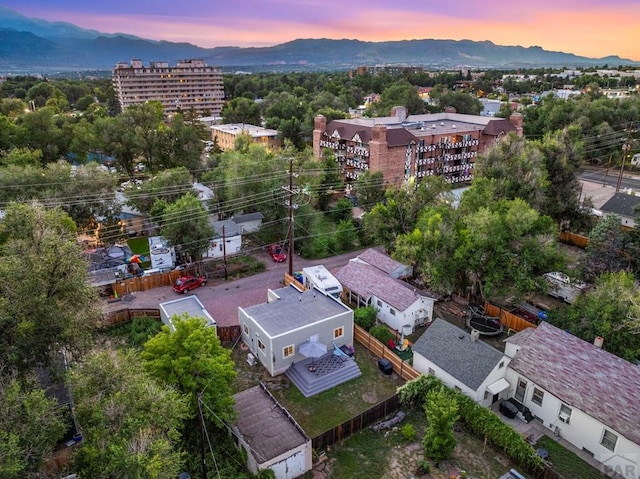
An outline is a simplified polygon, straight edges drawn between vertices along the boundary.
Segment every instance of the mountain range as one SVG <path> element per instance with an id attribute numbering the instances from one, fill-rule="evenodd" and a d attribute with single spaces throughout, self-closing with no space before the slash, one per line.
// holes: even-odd
<path id="1" fill-rule="evenodd" d="M 146 63 L 153 61 L 167 61 L 172 65 L 179 59 L 202 58 L 210 65 L 221 67 L 225 71 L 243 70 L 260 71 L 341 70 L 362 65 L 399 64 L 445 68 L 465 65 L 473 68 L 568 67 L 606 65 L 640 65 L 640 63 L 614 56 L 590 58 L 563 52 L 547 51 L 539 47 L 501 46 L 488 41 L 454 40 L 439 40 L 431 39 L 379 42 L 368 42 L 350 39 L 299 39 L 270 47 L 251 48 L 229 47 L 203 48 L 192 44 L 150 40 L 122 33 L 110 34 L 84 29 L 70 23 L 49 21 L 23 16 L 12 10 L 0 7 L 0 73 L 41 73 L 100 70 L 111 70 L 116 63 L 137 58 Z"/>

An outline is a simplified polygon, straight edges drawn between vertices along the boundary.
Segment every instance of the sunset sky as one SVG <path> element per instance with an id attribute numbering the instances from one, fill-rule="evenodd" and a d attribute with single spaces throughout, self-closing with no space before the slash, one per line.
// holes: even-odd
<path id="1" fill-rule="evenodd" d="M 368 41 L 382 41 L 420 39 L 489 40 L 499 45 L 540 46 L 546 50 L 567 52 L 589 57 L 613 55 L 640 61 L 640 0 L 493 0 L 484 2 L 467 0 L 446 1 L 414 0 L 240 0 L 110 0 L 106 1 L 82 0 L 0 0 L 0 5 L 28 16 L 54 21 L 66 21 L 82 27 L 108 33 L 122 32 L 150 39 L 192 43 L 203 47 L 226 46 L 269 46 L 300 38 L 358 39 Z"/>

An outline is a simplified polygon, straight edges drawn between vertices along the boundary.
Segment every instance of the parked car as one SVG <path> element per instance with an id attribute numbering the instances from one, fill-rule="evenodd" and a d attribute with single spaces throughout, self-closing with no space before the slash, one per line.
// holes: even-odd
<path id="1" fill-rule="evenodd" d="M 208 279 L 204 276 L 196 276 L 196 277 L 188 275 L 189 276 L 182 276 L 177 279 L 174 284 L 173 289 L 176 293 L 181 293 L 185 294 L 192 290 L 205 285 Z"/>
<path id="2" fill-rule="evenodd" d="M 272 244 L 267 247 L 268 252 L 271 256 L 274 262 L 283 262 L 287 259 L 287 255 L 282 245 L 278 244 Z"/>

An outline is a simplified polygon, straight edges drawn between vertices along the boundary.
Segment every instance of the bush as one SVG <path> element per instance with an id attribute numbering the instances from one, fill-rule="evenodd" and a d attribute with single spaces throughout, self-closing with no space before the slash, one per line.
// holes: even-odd
<path id="1" fill-rule="evenodd" d="M 394 334 L 389 330 L 387 326 L 381 324 L 371 328 L 370 333 L 373 336 L 384 344 L 386 345 L 390 339 L 395 339 Z"/>
<path id="2" fill-rule="evenodd" d="M 417 475 L 421 476 L 429 473 L 431 468 L 430 463 L 426 460 L 420 460 L 417 465 L 418 465 L 417 471 Z"/>
<path id="3" fill-rule="evenodd" d="M 361 307 L 356 309 L 354 313 L 354 322 L 359 326 L 368 331 L 374 326 L 377 318 L 378 311 L 375 307 L 371 306 Z"/>
<path id="4" fill-rule="evenodd" d="M 402 436 L 407 440 L 413 442 L 416 438 L 416 433 L 415 426 L 411 423 L 407 423 L 402 426 L 401 431 Z"/>
<path id="5" fill-rule="evenodd" d="M 162 324 L 158 319 L 146 316 L 139 316 L 133 318 L 130 325 L 128 339 L 131 344 L 135 346 L 141 346 L 152 337 L 156 335 L 161 330 Z"/>

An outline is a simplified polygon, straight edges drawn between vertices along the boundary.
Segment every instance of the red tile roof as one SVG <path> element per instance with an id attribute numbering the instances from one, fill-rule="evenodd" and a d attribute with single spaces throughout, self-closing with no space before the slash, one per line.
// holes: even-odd
<path id="1" fill-rule="evenodd" d="M 529 336 L 511 362 L 509 367 L 538 385 L 570 406 L 581 410 L 635 443 L 640 445 L 640 367 L 618 357 L 543 321 L 533 332 L 527 332 Z"/>

